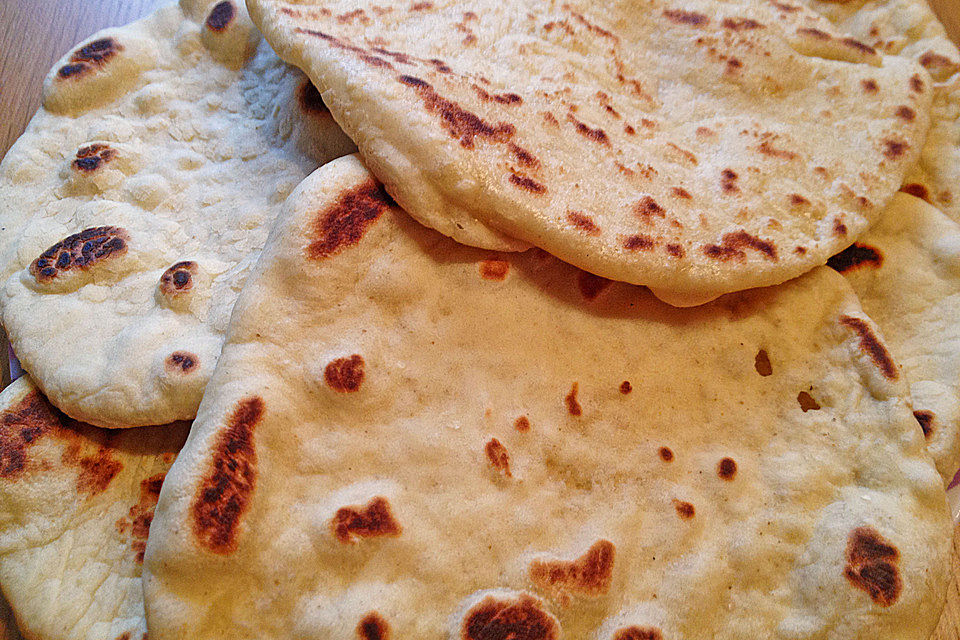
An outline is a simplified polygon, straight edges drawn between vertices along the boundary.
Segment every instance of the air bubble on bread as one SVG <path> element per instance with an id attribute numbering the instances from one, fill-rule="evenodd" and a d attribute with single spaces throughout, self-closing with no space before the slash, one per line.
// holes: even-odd
<path id="1" fill-rule="evenodd" d="M 127 29 L 122 36 L 110 30 L 99 32 L 69 52 L 55 64 L 45 79 L 43 89 L 43 107 L 52 112 L 65 115 L 78 115 L 91 109 L 111 102 L 138 84 L 142 72 L 152 67 L 158 56 L 156 44 L 145 38 L 136 36 L 133 30 Z"/>
<path id="2" fill-rule="evenodd" d="M 551 557 L 534 559 L 529 566 L 529 578 L 537 588 L 548 593 L 557 593 L 563 596 L 574 595 L 585 597 L 597 597 L 608 592 L 611 584 L 616 553 L 615 544 L 602 538 L 593 543 L 581 556 L 570 560 Z"/>
<path id="3" fill-rule="evenodd" d="M 148 384 L 155 384 L 173 393 L 199 400 L 219 357 L 220 347 L 217 337 L 202 332 L 195 332 L 188 329 L 167 336 L 163 343 L 157 345 L 156 353 L 152 355 L 151 380 Z"/>
<path id="4" fill-rule="evenodd" d="M 449 637 L 464 640 L 495 640 L 501 638 L 522 638 L 526 640 L 558 640 L 561 636 L 561 629 L 559 621 L 546 607 L 541 599 L 527 592 L 504 589 L 490 589 L 476 592 L 464 600 L 451 620 L 451 627 Z"/>
<path id="5" fill-rule="evenodd" d="M 160 278 L 159 287 L 160 293 L 171 298 L 176 298 L 190 292 L 193 288 L 195 284 L 194 279 L 198 272 L 198 264 L 194 261 L 179 261 L 168 268 Z"/>
<path id="6" fill-rule="evenodd" d="M 136 152 L 128 146 L 104 140 L 92 140 L 79 145 L 73 154 L 68 154 L 60 171 L 60 176 L 63 181 L 62 185 L 56 189 L 56 195 L 60 198 L 74 196 L 90 196 L 102 194 L 121 185 L 127 177 L 135 174 L 140 163 Z"/>
<path id="7" fill-rule="evenodd" d="M 932 45 L 935 49 L 928 49 L 919 56 L 918 60 L 923 67 L 928 71 L 935 81 L 941 82 L 946 80 L 953 74 L 960 70 L 960 61 L 955 48 L 942 41 L 935 41 Z"/>
<path id="8" fill-rule="evenodd" d="M 667 638 L 676 637 L 668 621 L 669 616 L 661 605 L 655 602 L 643 602 L 606 619 L 601 625 L 595 637 L 599 640 L 663 640 Z"/>
<path id="9" fill-rule="evenodd" d="M 202 273 L 198 263 L 192 260 L 181 260 L 168 267 L 160 276 L 157 283 L 156 297 L 158 305 L 180 311 L 188 309 L 192 301 L 197 298 L 197 289 L 206 287 L 208 280 L 206 274 Z"/>
<path id="10" fill-rule="evenodd" d="M 899 549 L 887 539 L 877 532 L 873 527 L 862 526 L 854 529 L 849 535 L 845 556 L 847 563 L 843 573 L 852 586 L 866 592 L 875 603 L 882 607 L 889 607 L 897 601 L 903 589 L 903 584 L 899 569 L 900 555 Z"/>
<path id="11" fill-rule="evenodd" d="M 375 611 L 371 611 L 366 614 L 356 627 L 356 636 L 362 640 L 389 640 L 391 636 L 390 625 L 380 614 Z"/>
<path id="12" fill-rule="evenodd" d="M 855 63 L 866 63 L 879 67 L 882 63 L 882 57 L 877 51 L 868 45 L 853 38 L 831 33 L 823 29 L 814 27 L 800 27 L 789 38 L 790 45 L 797 51 L 803 55 L 813 56 L 833 60 Z"/>
<path id="13" fill-rule="evenodd" d="M 172 353 L 166 358 L 164 362 L 165 370 L 170 373 L 178 375 L 188 375 L 198 370 L 200 364 L 198 356 L 192 352 L 179 350 Z"/>
<path id="14" fill-rule="evenodd" d="M 45 290 L 56 291 L 75 290 L 93 279 L 95 272 L 107 269 L 115 269 L 128 252 L 130 241 L 130 234 L 123 228 L 111 226 L 103 226 L 89 228 L 66 237 L 42 252 L 30 265 L 26 272 L 33 285 Z"/>
<path id="15" fill-rule="evenodd" d="M 261 36 L 250 19 L 242 2 L 234 0 L 221 0 L 210 7 L 201 27 L 201 41 L 213 57 L 219 62 L 231 68 L 239 68 L 245 65 L 255 52 Z"/>
<path id="16" fill-rule="evenodd" d="M 376 496 L 363 505 L 349 505 L 339 508 L 330 522 L 330 530 L 333 537 L 342 544 L 355 544 L 364 539 L 386 537 L 396 537 L 402 534 L 402 527 L 393 513 L 388 499 L 382 496 Z"/>
<path id="17" fill-rule="evenodd" d="M 145 172 L 131 177 L 123 183 L 123 192 L 121 198 L 125 201 L 147 211 L 155 210 L 173 195 L 173 187 L 167 178 L 159 173 Z"/>

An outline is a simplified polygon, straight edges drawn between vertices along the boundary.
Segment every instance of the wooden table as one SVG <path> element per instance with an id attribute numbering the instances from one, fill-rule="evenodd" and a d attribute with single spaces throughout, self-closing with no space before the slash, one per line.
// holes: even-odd
<path id="1" fill-rule="evenodd" d="M 53 63 L 76 43 L 100 28 L 124 24 L 146 14 L 154 7 L 166 4 L 170 0 L 0 0 L 0 133 L 0 158 L 18 137 L 39 105 L 40 90 L 43 78 Z M 931 640 L 960 640 L 960 526 L 955 531 L 951 581 L 946 607 L 937 630 Z M 960 0 L 929 0 L 955 41 L 960 43 Z M 0 640 L 23 640 L 14 627 L 6 604 L 0 599 Z M 0 361 L 5 362 L 5 346 L 0 354 Z M 6 366 L 1 368 L 6 379 Z"/>

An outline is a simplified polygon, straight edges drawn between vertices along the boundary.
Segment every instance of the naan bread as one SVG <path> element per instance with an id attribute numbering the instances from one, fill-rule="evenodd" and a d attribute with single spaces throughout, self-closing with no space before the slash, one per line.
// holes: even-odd
<path id="1" fill-rule="evenodd" d="M 960 354 L 955 343 L 960 342 L 960 231 L 960 195 L 960 82 L 960 53 L 925 0 L 873 0 L 869 2 L 832 3 L 809 0 L 808 4 L 838 26 L 880 50 L 917 60 L 933 76 L 932 126 L 918 165 L 908 173 L 901 191 L 875 226 L 844 252 L 831 259 L 831 264 L 848 276 L 869 315 L 878 323 L 898 361 L 902 363 L 911 387 L 915 412 L 925 428 L 929 447 L 946 482 L 952 480 L 960 464 Z M 931 207 L 916 198 L 938 205 Z"/>
<path id="2" fill-rule="evenodd" d="M 935 79 L 942 80 L 960 69 L 956 45 L 949 38 L 944 27 L 925 0 L 855 0 L 848 2 L 831 2 L 827 0 L 804 0 L 804 4 L 826 17 L 840 29 L 862 40 L 879 51 L 916 59 Z"/>
<path id="3" fill-rule="evenodd" d="M 607 640 L 780 638 L 834 640 L 862 637 L 926 640 L 936 623 L 944 594 L 951 527 L 943 488 L 912 414 L 902 375 L 844 279 L 825 267 L 782 286 L 733 295 L 697 309 L 678 310 L 656 301 L 645 289 L 590 276 L 539 251 L 501 254 L 465 247 L 421 226 L 395 207 L 355 156 L 319 168 L 291 195 L 237 304 L 223 352 L 187 443 L 163 487 L 147 550 L 143 585 L 151 639 L 278 638 Z"/>
<path id="4" fill-rule="evenodd" d="M 849 248 L 831 259 L 829 264 L 848 277 L 865 310 L 877 323 L 910 384 L 914 413 L 923 428 L 930 450 L 945 481 L 951 481 L 960 466 L 960 226 L 932 206 L 910 195 L 898 194 L 875 226 Z"/>
<path id="5" fill-rule="evenodd" d="M 814 12 L 789 2 L 747 2 L 647 0 L 597 3 L 518 0 L 465 4 L 448 0 L 417 2 L 392 0 L 367 7 L 352 0 L 250 0 L 252 16 L 282 58 L 308 71 L 333 113 L 392 196 L 418 220 L 463 243 L 490 248 L 516 248 L 493 231 L 505 233 L 596 274 L 649 287 L 662 299 L 678 305 L 698 304 L 726 292 L 780 283 L 823 263 L 874 222 L 918 155 L 928 123 L 930 79 L 918 63 L 882 54 L 838 31 Z"/>
<path id="6" fill-rule="evenodd" d="M 909 171 L 902 189 L 935 205 L 955 221 L 960 221 L 960 131 L 960 53 L 925 0 L 879 0 L 836 3 L 827 1 L 807 0 L 807 4 L 837 24 L 838 28 L 851 33 L 879 50 L 917 60 L 933 77 L 932 125 L 917 166 Z"/>
<path id="7" fill-rule="evenodd" d="M 109 427 L 139 426 L 192 418 L 217 358 L 233 304 L 267 234 L 268 225 L 289 191 L 319 164 L 353 149 L 307 79 L 275 56 L 249 21 L 241 2 L 203 0 L 170 6 L 135 24 L 100 32 L 68 54 L 51 71 L 44 86 L 44 105 L 0 166 L 0 277 L 7 283 L 0 297 L 4 324 L 20 360 L 52 402 L 74 418 Z"/>
<path id="8" fill-rule="evenodd" d="M 960 223 L 960 151 L 960 73 L 955 73 L 943 82 L 934 85 L 934 101 L 932 111 L 933 123 L 919 163 L 908 175 L 902 190 L 934 204 L 956 222 Z"/>
<path id="9" fill-rule="evenodd" d="M 23 635 L 30 640 L 144 640 L 146 636 L 141 579 L 142 559 L 153 512 L 163 479 L 186 437 L 190 425 L 183 423 L 118 431 L 109 431 L 74 421 L 55 410 L 28 378 L 22 377 L 0 393 L 0 588 L 12 607 Z"/>

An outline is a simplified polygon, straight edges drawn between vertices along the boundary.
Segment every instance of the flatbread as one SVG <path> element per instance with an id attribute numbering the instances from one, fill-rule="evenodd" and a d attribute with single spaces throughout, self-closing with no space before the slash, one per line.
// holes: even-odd
<path id="1" fill-rule="evenodd" d="M 943 26 L 926 0 L 854 0 L 850 2 L 832 2 L 821 0 L 804 0 L 804 4 L 823 15 L 843 31 L 863 40 L 871 46 L 886 53 L 915 59 L 937 80 L 943 80 L 960 69 L 956 46 L 949 38 Z"/>
<path id="2" fill-rule="evenodd" d="M 960 226 L 934 207 L 915 197 L 901 193 L 896 196 L 878 223 L 848 249 L 831 259 L 829 264 L 848 277 L 865 310 L 878 324 L 897 361 L 902 365 L 911 389 L 914 412 L 924 429 L 929 448 L 945 481 L 951 481 L 960 466 L 960 313 Z"/>
<path id="3" fill-rule="evenodd" d="M 101 31 L 72 51 L 53 67 L 44 85 L 44 105 L 0 166 L 0 278 L 7 283 L 0 296 L 4 324 L 20 360 L 53 403 L 74 418 L 109 427 L 139 426 L 192 418 L 216 361 L 234 300 L 267 234 L 267 225 L 288 193 L 316 166 L 353 148 L 304 76 L 281 62 L 259 36 L 240 3 L 202 0 L 170 6 L 126 27 Z"/>
<path id="4" fill-rule="evenodd" d="M 453 1 L 387 2 L 368 7 L 353 0 L 323 1 L 250 0 L 252 16 L 281 57 L 309 73 L 336 118 L 390 194 L 418 220 L 465 244 L 498 249 L 510 248 L 491 229 L 530 243 L 597 275 L 651 287 L 660 298 L 677 305 L 698 304 L 726 292 L 780 283 L 824 262 L 874 222 L 917 157 L 928 125 L 929 79 L 917 62 L 887 57 L 840 32 L 814 12 L 786 1 L 729 3 L 712 0 L 601 3 L 512 0 L 465 5 Z"/>
<path id="5" fill-rule="evenodd" d="M 955 73 L 945 81 L 936 85 L 934 89 L 933 123 L 918 166 L 908 174 L 902 189 L 935 205 L 956 222 L 960 222 L 960 172 L 960 73 Z"/>
<path id="6" fill-rule="evenodd" d="M 831 259 L 831 264 L 848 276 L 869 315 L 876 320 L 910 382 L 915 411 L 924 426 L 930 449 L 946 482 L 951 482 L 960 464 L 960 355 L 955 344 L 960 338 L 955 326 L 960 318 L 960 262 L 960 198 L 954 198 L 960 173 L 960 53 L 925 0 L 875 0 L 868 2 L 835 3 L 810 0 L 807 4 L 843 29 L 880 50 L 917 60 L 933 76 L 932 126 L 918 165 L 909 172 L 901 189 L 879 222 L 843 253 Z"/>
<path id="7" fill-rule="evenodd" d="M 918 164 L 906 176 L 902 189 L 935 205 L 955 221 L 960 222 L 960 192 L 956 186 L 960 181 L 960 71 L 960 53 L 925 0 L 880 0 L 839 3 L 809 0 L 807 4 L 837 24 L 838 28 L 847 31 L 880 50 L 914 59 L 926 68 L 933 78 L 932 124 Z"/>
<path id="8" fill-rule="evenodd" d="M 222 354 L 187 443 L 164 484 L 147 548 L 143 585 L 151 639 L 505 638 L 582 640 L 795 638 L 927 638 L 937 621 L 944 593 L 951 530 L 943 485 L 928 454 L 899 369 L 845 280 L 825 267 L 779 287 L 730 296 L 695 310 L 678 310 L 656 301 L 647 290 L 590 276 L 540 251 L 504 254 L 464 247 L 420 225 L 394 206 L 355 156 L 319 168 L 292 193 L 240 298 Z"/>
<path id="9" fill-rule="evenodd" d="M 187 423 L 112 432 L 74 421 L 55 410 L 27 377 L 20 378 L 0 393 L 0 587 L 12 608 L 23 635 L 30 640 L 146 640 L 141 577 L 142 558 L 156 500 L 165 475 L 190 429 Z"/>

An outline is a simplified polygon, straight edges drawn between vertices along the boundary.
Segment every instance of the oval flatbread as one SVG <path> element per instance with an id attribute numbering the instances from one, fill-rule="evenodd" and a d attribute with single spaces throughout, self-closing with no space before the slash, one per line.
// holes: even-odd
<path id="1" fill-rule="evenodd" d="M 266 237 L 268 224 L 289 192 L 317 165 L 354 148 L 332 119 L 315 89 L 302 74 L 281 62 L 259 35 L 239 2 L 224 0 L 171 5 L 134 24 L 98 33 L 64 56 L 45 79 L 43 107 L 0 165 L 0 276 L 6 283 L 0 295 L 3 323 L 22 364 L 53 404 L 75 418 L 100 426 L 129 427 L 192 419 L 216 360 L 234 301 Z"/>
<path id="2" fill-rule="evenodd" d="M 190 430 L 186 422 L 157 427 L 108 431 L 69 419 L 50 405 L 28 377 L 21 377 L 0 393 L 0 586 L 26 638 L 40 640 L 142 640 L 146 638 L 141 577 L 144 550 L 159 491 L 166 473 Z"/>
<path id="3" fill-rule="evenodd" d="M 914 413 L 922 427 L 930 450 L 945 481 L 950 482 L 960 466 L 960 316 L 960 226 L 934 207 L 913 196 L 901 193 L 896 196 L 877 224 L 852 245 L 829 261 L 829 265 L 847 276 L 867 313 L 876 321 L 910 384 Z"/>
<path id="4" fill-rule="evenodd" d="M 960 72 L 960 53 L 925 0 L 871 0 L 865 3 L 839 3 L 817 0 L 808 0 L 807 4 L 830 19 L 842 30 L 847 31 L 879 50 L 916 60 L 929 72 L 934 81 L 932 89 L 931 126 L 918 164 L 908 172 L 901 190 L 930 202 L 955 221 L 960 222 L 960 191 L 957 186 L 960 181 Z"/>
<path id="5" fill-rule="evenodd" d="M 679 310 L 657 301 L 645 289 L 597 278 L 539 251 L 505 254 L 468 248 L 418 224 L 394 204 L 355 156 L 319 168 L 291 195 L 237 304 L 225 346 L 187 443 L 164 484 L 147 548 L 143 586 L 151 639 L 249 637 L 276 639 L 374 638 L 581 640 L 796 638 L 926 640 L 937 621 L 945 589 L 950 530 L 943 485 L 925 448 L 900 369 L 844 279 L 824 267 L 782 286 L 729 296 L 697 309 Z"/>
<path id="6" fill-rule="evenodd" d="M 597 275 L 651 287 L 660 298 L 677 305 L 698 304 L 727 292 L 780 283 L 826 261 L 874 222 L 918 156 L 928 124 L 931 79 L 918 63 L 882 53 L 838 30 L 815 12 L 787 1 L 727 3 L 711 0 L 596 3 L 507 1 L 482 3 L 390 1 L 367 7 L 352 0 L 298 2 L 251 0 L 252 16 L 281 57 L 306 71 L 370 167 L 394 198 L 418 220 L 461 242 L 487 248 L 516 249 L 502 234 L 533 245 Z"/>

